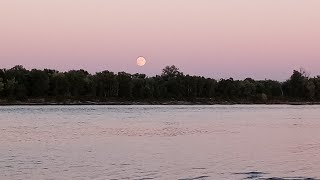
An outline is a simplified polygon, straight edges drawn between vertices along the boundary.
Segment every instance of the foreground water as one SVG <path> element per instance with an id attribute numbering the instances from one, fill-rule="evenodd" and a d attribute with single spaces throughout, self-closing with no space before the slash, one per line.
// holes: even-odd
<path id="1" fill-rule="evenodd" d="M 320 178 L 320 106 L 297 106 L 275 105 L 270 106 L 256 105 L 236 105 L 232 106 L 16 106 L 0 107 L 0 179 L 138 179 L 181 179 L 185 180 L 202 179 L 265 179 L 274 177 L 291 179 Z"/>

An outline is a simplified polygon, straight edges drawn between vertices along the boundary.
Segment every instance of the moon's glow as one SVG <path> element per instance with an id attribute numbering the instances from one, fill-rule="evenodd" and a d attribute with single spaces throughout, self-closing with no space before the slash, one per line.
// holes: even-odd
<path id="1" fill-rule="evenodd" d="M 140 66 L 144 66 L 146 63 L 146 59 L 143 57 L 139 57 L 137 60 L 137 65 Z"/>

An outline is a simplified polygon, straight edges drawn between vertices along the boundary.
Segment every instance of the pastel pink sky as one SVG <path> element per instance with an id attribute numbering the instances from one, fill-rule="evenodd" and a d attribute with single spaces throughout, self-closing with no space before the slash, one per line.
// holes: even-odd
<path id="1" fill-rule="evenodd" d="M 104 70 L 146 73 L 148 75 L 159 74 L 164 66 L 173 64 L 179 67 L 185 73 L 217 78 L 225 78 L 232 77 L 239 79 L 250 77 L 261 79 L 268 78 L 282 80 L 288 78 L 291 74 L 293 69 L 304 67 L 313 75 L 320 74 L 320 0 L 167 0 L 161 0 L 157 1 L 149 0 L 0 0 L 0 68 L 9 68 L 17 64 L 21 64 L 27 68 L 54 68 L 62 71 L 82 68 L 94 72 Z M 144 56 L 147 60 L 146 66 L 138 67 L 135 63 L 138 56 Z"/>

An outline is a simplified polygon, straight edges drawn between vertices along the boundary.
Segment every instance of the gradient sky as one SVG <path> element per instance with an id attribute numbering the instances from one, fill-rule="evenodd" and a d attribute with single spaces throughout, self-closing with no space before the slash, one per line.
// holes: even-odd
<path id="1" fill-rule="evenodd" d="M 313 75 L 320 74 L 320 0 L 158 0 L 21 0 L 0 0 L 0 68 L 9 68 L 19 63 L 29 69 L 34 68 L 54 68 L 62 71 L 82 68 L 94 72 L 107 69 L 116 72 L 120 71 L 145 73 L 149 75 L 159 74 L 164 66 L 173 64 L 179 67 L 185 73 L 217 78 L 227 78 L 231 76 L 237 79 L 252 77 L 256 79 L 274 79 L 283 80 L 290 76 L 293 70 L 303 66 Z M 144 56 L 147 60 L 146 66 L 142 67 L 136 66 L 135 61 L 138 56 Z"/>

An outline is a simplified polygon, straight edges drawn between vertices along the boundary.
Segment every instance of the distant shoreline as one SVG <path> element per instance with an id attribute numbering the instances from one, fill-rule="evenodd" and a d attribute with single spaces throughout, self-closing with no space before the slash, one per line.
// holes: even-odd
<path id="1" fill-rule="evenodd" d="M 122 72 L 115 73 L 107 70 L 91 74 L 84 70 L 71 70 L 67 72 L 60 72 L 56 70 L 49 69 L 39 70 L 36 69 L 28 70 L 19 64 L 10 69 L 0 69 L 0 105 L 208 105 L 221 104 L 225 105 L 240 104 L 278 104 L 301 105 L 309 105 L 320 104 L 320 76 L 314 77 L 309 77 L 305 71 L 301 70 L 300 71 L 294 70 L 289 79 L 283 82 L 272 80 L 255 80 L 251 78 L 247 78 L 243 80 L 234 80 L 233 78 L 216 80 L 216 79 L 192 75 L 186 75 L 175 66 L 167 66 L 163 69 L 161 74 L 150 77 L 144 74 L 137 73 L 133 74 Z"/>
<path id="2" fill-rule="evenodd" d="M 0 101 L 0 106 L 36 106 L 57 105 L 64 105 L 68 106 L 77 105 L 320 105 L 320 102 L 282 102 L 276 101 L 278 102 L 261 102 L 257 103 L 253 102 L 249 102 L 227 101 L 222 102 L 208 101 L 82 101 L 84 102 L 78 101 L 71 101 L 59 102 L 55 101 L 45 102 L 36 102 L 14 101 Z"/>

